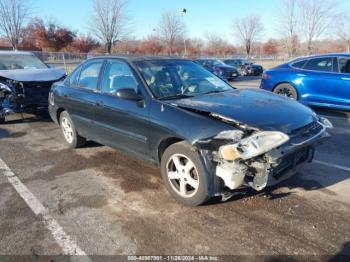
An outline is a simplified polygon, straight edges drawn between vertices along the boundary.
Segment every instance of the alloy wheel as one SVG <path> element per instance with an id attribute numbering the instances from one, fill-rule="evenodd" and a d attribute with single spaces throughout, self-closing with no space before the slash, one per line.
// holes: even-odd
<path id="1" fill-rule="evenodd" d="M 72 142 L 73 144 L 74 136 L 74 132 L 71 124 L 69 120 L 65 117 L 64 117 L 61 122 L 61 123 L 63 134 L 67 142 L 71 144 Z"/>
<path id="2" fill-rule="evenodd" d="M 199 186 L 199 179 L 198 172 L 196 168 L 194 163 L 187 157 L 183 155 L 177 154 L 171 157 L 168 161 L 166 166 L 167 176 L 171 186 L 174 191 L 180 196 L 185 198 L 189 198 L 193 196 L 197 193 Z"/>

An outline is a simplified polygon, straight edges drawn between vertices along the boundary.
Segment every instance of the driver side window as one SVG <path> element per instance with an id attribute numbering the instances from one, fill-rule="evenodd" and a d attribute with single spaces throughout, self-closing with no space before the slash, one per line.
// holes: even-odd
<path id="1" fill-rule="evenodd" d="M 138 94 L 138 83 L 135 78 L 133 73 L 128 65 L 121 61 L 113 60 L 106 61 L 107 62 L 105 71 L 102 84 L 102 92 L 106 94 L 115 94 L 118 90 L 126 88 L 133 88 Z"/>

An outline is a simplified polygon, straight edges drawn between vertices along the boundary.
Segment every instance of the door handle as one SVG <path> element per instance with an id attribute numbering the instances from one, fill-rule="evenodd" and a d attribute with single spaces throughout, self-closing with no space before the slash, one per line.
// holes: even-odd
<path id="1" fill-rule="evenodd" d="M 297 76 L 301 77 L 305 77 L 307 75 L 303 74 L 297 74 Z"/>
<path id="2" fill-rule="evenodd" d="M 350 78 L 348 77 L 342 77 L 341 79 L 346 81 L 350 81 Z"/>

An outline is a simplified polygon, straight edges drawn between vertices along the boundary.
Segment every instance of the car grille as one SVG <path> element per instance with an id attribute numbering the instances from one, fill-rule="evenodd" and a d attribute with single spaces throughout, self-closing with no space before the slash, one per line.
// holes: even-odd
<path id="1" fill-rule="evenodd" d="M 292 131 L 291 136 L 292 137 L 308 137 L 310 136 L 319 134 L 322 131 L 323 127 L 319 122 L 315 121 L 303 127 Z"/>
<path id="2" fill-rule="evenodd" d="M 273 169 L 273 176 L 275 179 L 279 179 L 290 171 L 294 171 L 295 172 L 298 166 L 304 163 L 312 160 L 314 153 L 314 149 L 311 147 L 305 147 L 283 158 L 279 165 Z"/>

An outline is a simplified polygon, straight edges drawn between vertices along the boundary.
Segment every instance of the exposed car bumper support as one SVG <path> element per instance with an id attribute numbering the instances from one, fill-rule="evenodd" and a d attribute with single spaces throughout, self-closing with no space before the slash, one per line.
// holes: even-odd
<path id="1" fill-rule="evenodd" d="M 240 188 L 242 186 L 248 186 L 258 191 L 262 191 L 265 187 L 274 185 L 288 178 L 297 173 L 300 168 L 307 163 L 312 162 L 314 155 L 314 147 L 328 139 L 330 136 L 324 127 L 318 135 L 308 139 L 303 143 L 294 144 L 290 142 L 261 156 L 245 161 L 237 161 L 231 162 L 220 160 L 217 166 L 216 175 L 222 178 L 225 183 L 225 186 L 232 190 Z"/>
<path id="2" fill-rule="evenodd" d="M 221 195 L 226 200 L 234 195 L 227 192 L 245 187 L 250 187 L 259 192 L 268 186 L 277 184 L 289 178 L 299 171 L 301 167 L 308 163 L 312 162 L 315 150 L 315 146 L 322 143 L 331 137 L 327 132 L 327 128 L 331 128 L 331 126 L 326 126 L 323 122 L 318 122 L 322 127 L 321 131 L 316 134 L 304 139 L 303 142 L 291 140 L 283 145 L 255 158 L 246 160 L 238 159 L 234 161 L 229 161 L 221 159 L 217 149 L 223 143 L 222 139 L 230 140 L 230 143 L 239 141 L 242 137 L 242 132 L 237 130 L 224 132 L 209 140 L 197 142 L 197 145 L 211 150 L 211 159 L 215 166 L 214 171 L 216 179 L 222 181 L 223 188 L 216 187 L 215 195 Z M 221 183 L 217 181 L 216 184 L 218 185 Z"/>

